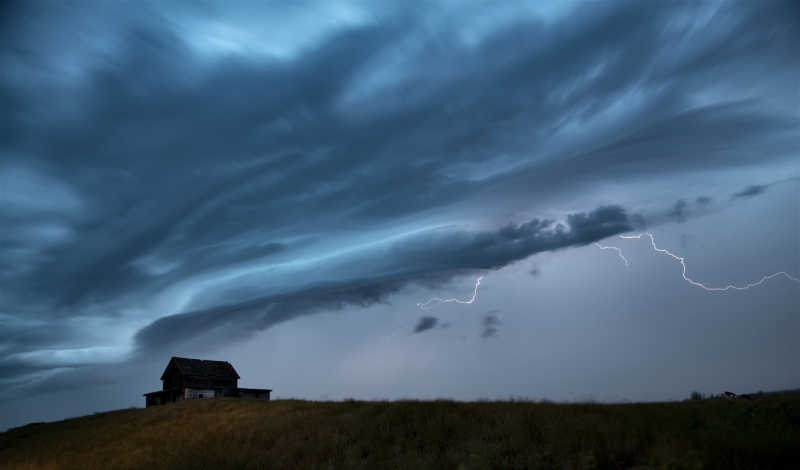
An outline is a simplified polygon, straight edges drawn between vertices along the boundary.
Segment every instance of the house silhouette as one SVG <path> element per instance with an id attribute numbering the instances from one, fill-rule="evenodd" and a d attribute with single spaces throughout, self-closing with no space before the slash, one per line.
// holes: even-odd
<path id="1" fill-rule="evenodd" d="M 226 361 L 205 360 L 179 357 L 172 357 L 168 363 L 161 377 L 162 383 L 162 390 L 144 394 L 147 407 L 191 399 L 226 397 L 257 398 L 269 400 L 271 389 L 238 388 L 239 375 L 231 364 Z"/>

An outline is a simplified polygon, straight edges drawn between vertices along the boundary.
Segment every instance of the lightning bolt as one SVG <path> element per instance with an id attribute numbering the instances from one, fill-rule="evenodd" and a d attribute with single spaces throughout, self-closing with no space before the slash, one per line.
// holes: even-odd
<path id="1" fill-rule="evenodd" d="M 476 301 L 479 287 L 484 276 L 479 276 L 476 281 L 474 287 L 473 293 L 471 298 L 467 300 L 463 300 L 456 298 L 450 298 L 446 299 L 435 297 L 437 298 L 432 298 L 422 303 L 418 303 L 417 305 L 421 310 L 426 310 L 429 305 L 433 303 L 449 303 L 468 304 L 472 304 Z"/>
<path id="2" fill-rule="evenodd" d="M 731 290 L 737 290 L 741 291 L 762 285 L 767 281 L 781 276 L 800 285 L 800 279 L 784 271 L 777 272 L 764 276 L 757 281 L 751 282 L 739 286 L 731 284 L 721 287 L 711 287 L 703 283 L 690 278 L 687 273 L 687 267 L 685 257 L 680 256 L 666 249 L 658 247 L 655 240 L 655 236 L 649 232 L 643 233 L 628 235 L 618 235 L 622 239 L 640 239 L 647 236 L 650 239 L 651 245 L 654 251 L 664 254 L 679 262 L 682 268 L 682 276 L 685 281 L 691 285 L 702 289 L 708 292 L 725 292 Z M 433 303 L 446 303 L 473 304 L 477 299 L 478 290 L 484 277 L 483 275 L 476 279 L 472 295 L 469 299 L 464 300 L 456 298 L 443 298 L 435 297 L 421 303 L 416 303 L 420 309 L 425 310 Z M 624 255 L 623 251 L 619 247 L 603 245 L 599 243 L 594 243 L 595 246 L 602 250 L 614 250 L 627 267 L 629 266 L 629 261 Z"/>
<path id="3" fill-rule="evenodd" d="M 600 249 L 605 250 L 612 250 L 616 251 L 618 255 L 622 260 L 624 263 L 626 268 L 630 266 L 628 260 L 624 255 L 621 249 L 617 247 L 613 246 L 608 246 L 602 245 L 599 243 L 594 243 L 594 245 Z"/>
<path id="4" fill-rule="evenodd" d="M 649 238 L 654 251 L 667 255 L 680 263 L 682 267 L 682 276 L 685 281 L 691 285 L 705 290 L 709 292 L 725 292 L 731 290 L 737 290 L 741 291 L 756 287 L 774 278 L 782 276 L 789 280 L 800 284 L 800 278 L 795 277 L 784 271 L 777 272 L 764 276 L 757 281 L 751 282 L 740 286 L 729 284 L 723 287 L 710 287 L 705 284 L 690 278 L 687 274 L 687 267 L 685 257 L 680 256 L 666 249 L 657 247 L 654 235 L 648 232 L 630 235 L 618 235 L 623 239 L 640 239 L 645 236 Z M 598 244 L 595 244 L 602 249 L 616 249 L 628 267 L 628 264 L 620 249 L 615 247 L 608 247 L 604 248 Z"/>

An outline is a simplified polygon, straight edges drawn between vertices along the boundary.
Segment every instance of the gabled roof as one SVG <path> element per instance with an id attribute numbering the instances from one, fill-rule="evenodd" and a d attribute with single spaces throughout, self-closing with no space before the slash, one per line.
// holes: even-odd
<path id="1" fill-rule="evenodd" d="M 180 373 L 185 376 L 200 378 L 235 379 L 239 379 L 240 377 L 231 364 L 226 361 L 221 361 L 205 360 L 177 357 L 172 357 L 170 361 L 161 376 L 161 380 L 164 380 L 167 371 L 171 365 L 177 368 Z"/>

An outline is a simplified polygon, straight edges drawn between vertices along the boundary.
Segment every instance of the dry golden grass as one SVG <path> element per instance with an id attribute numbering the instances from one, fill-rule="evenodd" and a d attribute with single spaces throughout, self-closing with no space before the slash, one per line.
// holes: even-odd
<path id="1" fill-rule="evenodd" d="M 0 434 L 0 468 L 39 469 L 309 469 L 359 468 L 372 469 L 563 468 L 572 469 L 611 468 L 800 468 L 800 396 L 793 395 L 759 397 L 751 401 L 706 400 L 669 403 L 609 405 L 502 402 L 401 401 L 397 402 L 314 402 L 294 400 L 263 401 L 239 399 L 205 399 L 146 409 L 121 410 L 46 424 L 32 424 Z"/>

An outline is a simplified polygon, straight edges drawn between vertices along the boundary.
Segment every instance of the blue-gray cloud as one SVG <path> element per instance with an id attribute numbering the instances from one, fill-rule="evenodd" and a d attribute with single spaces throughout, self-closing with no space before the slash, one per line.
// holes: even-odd
<path id="1" fill-rule="evenodd" d="M 681 199 L 675 202 L 675 204 L 672 209 L 668 212 L 668 216 L 672 217 L 674 219 L 678 222 L 684 222 L 688 216 L 688 204 L 685 200 Z"/>
<path id="2" fill-rule="evenodd" d="M 499 326 L 502 325 L 502 322 L 497 315 L 498 311 L 497 310 L 493 310 L 484 314 L 482 321 L 482 326 L 483 328 L 481 334 L 481 338 L 488 338 L 497 335 Z"/>
<path id="3" fill-rule="evenodd" d="M 767 189 L 767 185 L 750 185 L 742 190 L 733 194 L 732 198 L 747 198 L 762 194 Z"/>
<path id="4" fill-rule="evenodd" d="M 700 196 L 695 199 L 696 204 L 700 205 L 701 206 L 705 206 L 711 203 L 712 202 L 712 198 L 707 196 Z"/>
<path id="5" fill-rule="evenodd" d="M 40 372 L 85 367 L 120 357 L 100 352 L 129 341 L 135 357 L 188 342 L 219 344 L 303 315 L 384 301 L 410 284 L 437 285 L 457 275 L 503 267 L 537 253 L 584 245 L 655 220 L 683 221 L 711 202 L 711 195 L 687 204 L 696 194 L 670 196 L 653 215 L 633 204 L 657 193 L 627 194 L 624 201 L 592 196 L 597 188 L 654 181 L 698 172 L 791 162 L 798 146 L 796 111 L 780 105 L 796 98 L 798 28 L 791 21 L 795 4 L 776 1 L 758 5 L 618 2 L 584 4 L 577 13 L 487 15 L 495 6 L 397 8 L 382 6 L 308 4 L 312 16 L 291 8 L 269 38 L 251 17 L 277 18 L 268 6 L 153 5 L 109 8 L 28 3 L 3 6 L 0 99 L 5 115 L 0 127 L 0 326 L 0 380 L 18 383 Z M 757 195 L 765 187 L 751 186 L 736 197 Z M 533 217 L 559 207 L 559 217 Z"/>
<path id="6" fill-rule="evenodd" d="M 361 269 L 361 277 L 316 283 L 282 293 L 161 318 L 136 333 L 136 339 L 141 352 L 169 350 L 186 341 L 198 341 L 206 344 L 221 343 L 248 336 L 255 332 L 299 316 L 327 310 L 337 310 L 346 305 L 367 306 L 383 301 L 409 283 L 441 282 L 456 275 L 483 270 L 495 270 L 540 252 L 585 245 L 634 228 L 624 209 L 617 206 L 604 206 L 588 213 L 570 214 L 564 223 L 543 219 L 534 219 L 518 225 L 510 224 L 491 232 L 442 231 L 414 236 L 375 252 L 371 274 L 369 264 L 361 257 L 354 261 Z"/>
<path id="7" fill-rule="evenodd" d="M 420 333 L 431 329 L 435 327 L 438 322 L 438 318 L 431 316 L 424 316 L 419 319 L 413 330 L 413 333 Z"/>

